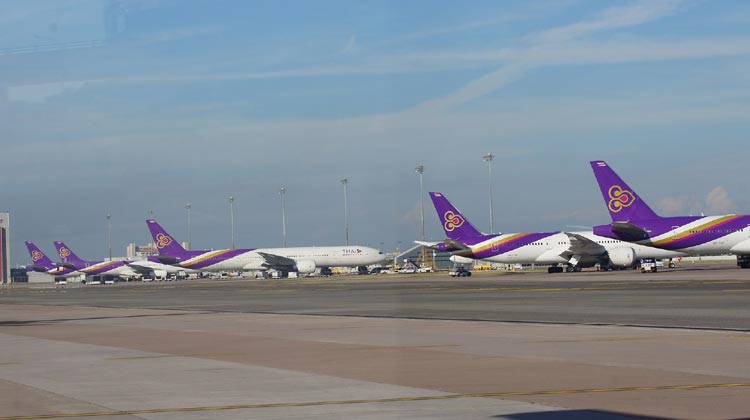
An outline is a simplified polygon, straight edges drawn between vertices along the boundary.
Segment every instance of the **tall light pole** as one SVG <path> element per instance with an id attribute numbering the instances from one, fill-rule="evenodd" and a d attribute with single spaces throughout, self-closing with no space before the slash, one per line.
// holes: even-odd
<path id="1" fill-rule="evenodd" d="M 424 243 L 425 240 L 424 212 L 423 187 L 423 179 L 424 165 L 417 165 L 415 171 L 419 174 L 420 184 L 420 204 L 421 226 L 421 238 Z M 422 264 L 426 263 L 425 262 L 425 251 L 424 246 L 421 248 Z"/>
<path id="2" fill-rule="evenodd" d="M 191 246 L 191 221 L 190 216 L 191 204 L 187 203 L 185 206 L 187 217 L 187 249 L 189 250 Z"/>
<path id="3" fill-rule="evenodd" d="M 112 255 L 111 234 L 111 214 L 107 213 L 106 215 L 107 225 L 108 235 L 107 233 L 108 239 L 109 257 L 109 261 L 113 260 L 112 259 Z"/>
<path id="4" fill-rule="evenodd" d="M 283 243 L 283 247 L 286 248 L 287 246 L 286 230 L 285 213 L 285 200 L 286 188 L 282 186 L 279 190 L 279 193 L 281 197 L 282 211 L 282 227 Z"/>
<path id="5" fill-rule="evenodd" d="M 344 210 L 345 232 L 345 243 L 347 247 L 349 244 L 349 235 L 348 218 L 347 197 L 348 179 L 345 177 L 340 180 L 340 182 L 344 188 Z"/>
<path id="6" fill-rule="evenodd" d="M 483 156 L 483 160 L 488 163 L 488 169 L 489 191 L 489 195 L 490 217 L 490 234 L 494 234 L 493 217 L 493 202 L 492 179 L 492 174 L 491 169 L 494 156 L 492 153 L 488 153 Z"/>
<path id="7" fill-rule="evenodd" d="M 233 196 L 229 196 L 228 200 L 230 205 L 230 218 L 231 240 L 231 249 L 235 249 L 234 228 L 234 209 L 233 211 L 234 198 Z"/>

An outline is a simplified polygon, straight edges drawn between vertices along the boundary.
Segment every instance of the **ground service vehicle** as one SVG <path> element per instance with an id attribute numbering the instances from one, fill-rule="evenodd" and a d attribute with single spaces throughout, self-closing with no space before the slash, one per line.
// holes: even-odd
<path id="1" fill-rule="evenodd" d="M 457 267 L 449 272 L 450 277 L 467 277 L 471 276 L 471 272 L 467 269 L 463 267 Z"/>
<path id="2" fill-rule="evenodd" d="M 651 272 L 657 272 L 657 264 L 655 259 L 653 258 L 643 258 L 645 259 L 641 259 L 640 265 L 641 271 L 642 273 Z"/>

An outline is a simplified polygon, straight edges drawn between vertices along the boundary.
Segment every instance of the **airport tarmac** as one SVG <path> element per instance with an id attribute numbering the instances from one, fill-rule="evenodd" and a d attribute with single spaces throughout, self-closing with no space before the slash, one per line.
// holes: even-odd
<path id="1" fill-rule="evenodd" d="M 725 265 L 688 267 L 651 274 L 633 272 L 535 273 L 482 273 L 470 278 L 451 278 L 442 273 L 423 276 L 371 276 L 323 279 L 242 280 L 56 287 L 21 286 L 0 289 L 0 419 L 85 418 L 120 419 L 350 418 L 373 419 L 618 419 L 630 418 L 713 419 L 750 419 L 750 272 Z"/>

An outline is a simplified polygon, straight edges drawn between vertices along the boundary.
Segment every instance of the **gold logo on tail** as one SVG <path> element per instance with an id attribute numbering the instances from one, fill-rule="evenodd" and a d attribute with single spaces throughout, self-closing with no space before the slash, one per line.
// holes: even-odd
<path id="1" fill-rule="evenodd" d="M 610 199 L 608 203 L 608 207 L 610 211 L 615 213 L 620 212 L 624 208 L 631 206 L 635 202 L 636 198 L 634 194 L 631 191 L 622 189 L 619 185 L 615 185 L 609 188 L 608 194 Z"/>
<path id="2" fill-rule="evenodd" d="M 158 233 L 156 237 L 156 242 L 157 248 L 161 249 L 167 246 L 173 242 L 172 238 L 169 236 L 162 233 Z"/>
<path id="3" fill-rule="evenodd" d="M 451 211 L 447 211 L 444 215 L 444 230 L 450 232 L 459 227 L 463 225 L 465 221 L 462 216 Z"/>
<path id="4" fill-rule="evenodd" d="M 32 261 L 35 262 L 36 262 L 43 258 L 43 254 L 39 251 L 38 250 L 34 250 L 32 253 Z"/>
<path id="5" fill-rule="evenodd" d="M 64 259 L 71 255 L 71 251 L 65 247 L 61 247 L 59 251 L 59 255 L 61 259 Z"/>

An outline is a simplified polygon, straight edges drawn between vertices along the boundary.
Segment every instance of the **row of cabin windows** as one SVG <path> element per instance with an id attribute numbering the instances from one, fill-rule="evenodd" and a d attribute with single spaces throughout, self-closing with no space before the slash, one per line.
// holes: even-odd
<path id="1" fill-rule="evenodd" d="M 289 255 L 285 257 L 288 258 L 296 258 L 315 257 L 328 257 L 331 255 L 329 254 L 317 254 L 315 255 Z"/>
<path id="2" fill-rule="evenodd" d="M 690 233 L 730 233 L 739 232 L 743 229 L 716 229 L 714 230 L 691 230 Z M 621 241 L 615 240 L 608 240 L 606 241 L 597 241 L 598 244 L 606 244 L 621 243 Z M 542 242 L 533 242 L 531 243 L 524 243 L 520 245 L 523 246 L 530 245 L 537 246 L 542 246 L 545 244 Z M 569 245 L 569 242 L 558 242 L 558 245 Z M 503 244 L 499 245 L 493 245 L 494 247 L 503 246 L 501 247 L 508 246 L 508 244 Z"/>
<path id="3" fill-rule="evenodd" d="M 536 246 L 544 246 L 545 244 L 544 242 L 534 242 L 530 243 L 523 243 L 519 245 L 521 246 L 525 246 L 529 245 Z M 606 241 L 596 241 L 596 243 L 601 244 L 608 244 L 621 243 L 621 241 L 615 240 L 610 240 Z M 493 243 L 493 247 L 504 247 L 510 245 L 508 244 L 502 244 L 498 245 Z M 570 245 L 570 243 L 568 242 L 558 242 L 558 245 Z M 550 244 L 548 243 L 547 243 L 548 246 Z"/>

